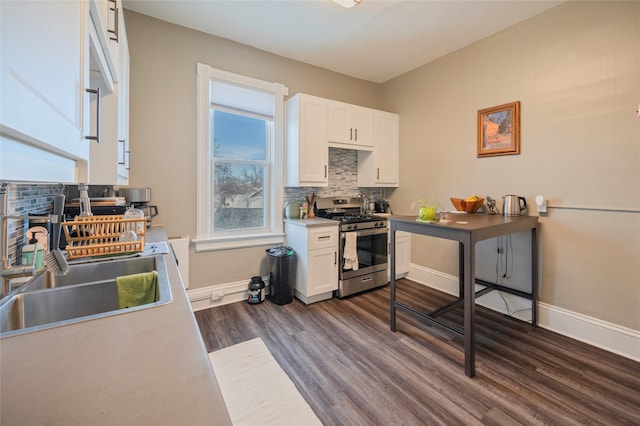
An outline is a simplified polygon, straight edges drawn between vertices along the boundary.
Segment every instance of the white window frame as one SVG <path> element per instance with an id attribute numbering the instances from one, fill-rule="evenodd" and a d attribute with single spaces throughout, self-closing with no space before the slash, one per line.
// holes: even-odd
<path id="1" fill-rule="evenodd" d="M 269 82 L 213 68 L 208 65 L 197 63 L 197 170 L 196 211 L 197 219 L 196 236 L 193 240 L 196 252 L 280 244 L 284 243 L 283 220 L 284 180 L 284 124 L 285 98 L 288 94 L 288 88 L 282 84 Z M 224 236 L 211 236 L 212 180 L 212 168 L 210 108 L 211 104 L 210 93 L 210 80 L 236 84 L 273 93 L 275 100 L 274 117 L 275 137 L 269 173 L 271 177 L 270 196 L 265 201 L 266 208 L 265 217 L 267 221 L 265 232 L 249 233 L 244 230 L 229 232 Z"/>

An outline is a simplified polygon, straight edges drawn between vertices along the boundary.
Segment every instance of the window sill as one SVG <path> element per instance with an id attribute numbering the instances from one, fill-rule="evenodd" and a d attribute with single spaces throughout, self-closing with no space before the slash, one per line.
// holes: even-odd
<path id="1" fill-rule="evenodd" d="M 233 237 L 215 238 L 201 238 L 193 240 L 196 252 L 216 251 L 221 250 L 238 249 L 252 247 L 274 245 L 280 245 L 284 244 L 284 233 L 274 233 L 274 234 L 238 236 Z"/>

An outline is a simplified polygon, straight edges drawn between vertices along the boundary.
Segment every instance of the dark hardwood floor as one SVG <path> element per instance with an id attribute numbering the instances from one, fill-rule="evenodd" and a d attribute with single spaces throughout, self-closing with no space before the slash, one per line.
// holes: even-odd
<path id="1" fill-rule="evenodd" d="M 267 301 L 258 305 L 236 303 L 199 311 L 195 315 L 208 350 L 213 351 L 257 337 L 263 340 L 275 358 L 325 425 L 387 425 L 558 424 L 640 425 L 640 363 L 639 363 L 477 306 L 477 332 L 476 377 L 470 378 L 464 375 L 462 338 L 441 327 L 430 325 L 399 310 L 396 333 L 389 330 L 389 288 L 381 289 L 342 300 L 334 299 L 306 306 L 295 298 L 292 304 L 277 306 Z M 434 309 L 452 300 L 451 296 L 403 279 L 398 286 L 398 299 L 413 306 Z M 445 318 L 462 326 L 462 309 L 445 314 Z M 273 404 L 287 404 L 274 395 Z"/>

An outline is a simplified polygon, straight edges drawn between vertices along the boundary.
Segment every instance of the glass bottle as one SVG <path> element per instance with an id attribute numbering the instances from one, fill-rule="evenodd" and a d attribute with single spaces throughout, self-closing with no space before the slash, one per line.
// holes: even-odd
<path id="1" fill-rule="evenodd" d="M 124 214 L 124 219 L 144 219 L 145 216 L 143 211 L 141 209 L 135 208 L 133 204 L 131 204 Z M 141 233 L 146 225 L 145 220 L 141 220 L 135 222 L 129 223 L 127 227 L 128 230 L 133 231 L 137 234 Z"/>
<path id="2" fill-rule="evenodd" d="M 79 217 L 86 217 L 93 216 L 91 209 L 90 200 L 88 193 L 88 184 L 84 183 L 78 183 L 78 187 L 80 195 L 79 196 L 79 204 L 80 210 Z"/>

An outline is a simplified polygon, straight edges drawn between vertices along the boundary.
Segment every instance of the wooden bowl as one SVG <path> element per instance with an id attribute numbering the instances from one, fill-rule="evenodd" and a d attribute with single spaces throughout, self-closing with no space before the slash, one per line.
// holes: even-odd
<path id="1" fill-rule="evenodd" d="M 451 197 L 450 199 L 455 208 L 459 211 L 463 211 L 469 213 L 473 213 L 477 211 L 483 204 L 485 199 L 483 198 L 479 198 L 475 201 L 467 201 L 463 199 L 455 198 Z"/>

